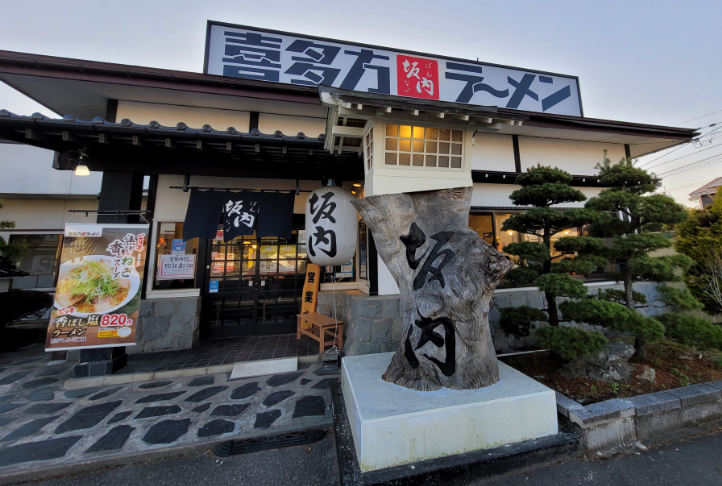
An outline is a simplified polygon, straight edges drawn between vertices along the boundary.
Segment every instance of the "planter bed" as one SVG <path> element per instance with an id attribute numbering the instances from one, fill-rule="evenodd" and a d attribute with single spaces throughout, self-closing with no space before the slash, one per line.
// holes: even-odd
<path id="1" fill-rule="evenodd" d="M 546 352 L 501 358 L 503 362 L 562 394 L 582 404 L 587 405 L 615 398 L 626 398 L 711 381 L 722 380 L 722 353 L 715 351 L 702 352 L 683 346 L 671 341 L 661 341 L 648 346 L 647 357 L 643 359 L 631 358 L 628 362 L 636 367 L 636 371 L 628 383 L 610 383 L 583 378 L 568 379 L 557 375 L 557 371 L 570 360 L 556 359 Z M 650 383 L 639 379 L 645 365 L 655 370 L 656 383 Z"/>
<path id="2" fill-rule="evenodd" d="M 603 451 L 633 444 L 638 441 L 660 437 L 679 430 L 697 426 L 707 422 L 722 419 L 722 373 L 717 364 L 719 354 L 698 352 L 669 341 L 664 341 L 648 347 L 648 357 L 643 360 L 629 360 L 638 368 L 627 386 L 615 387 L 611 384 L 584 379 L 566 379 L 553 374 L 565 363 L 554 359 L 546 353 L 522 356 L 515 359 L 503 358 L 505 362 L 556 390 L 557 394 L 557 407 L 560 423 L 580 435 L 582 447 L 586 452 Z M 637 377 L 642 370 L 642 364 L 654 367 L 656 374 L 657 384 L 640 382 Z"/>

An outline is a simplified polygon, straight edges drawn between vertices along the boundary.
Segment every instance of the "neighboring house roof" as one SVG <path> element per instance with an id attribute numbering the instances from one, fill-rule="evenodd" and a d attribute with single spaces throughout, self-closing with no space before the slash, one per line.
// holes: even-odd
<path id="1" fill-rule="evenodd" d="M 694 198 L 705 195 L 714 194 L 717 192 L 718 187 L 722 186 L 722 177 L 718 177 L 694 191 L 689 194 L 690 198 Z"/>
<path id="2" fill-rule="evenodd" d="M 0 279 L 3 279 L 30 275 L 28 273 L 17 269 L 16 265 L 12 264 L 11 260 L 6 256 L 0 256 Z"/>

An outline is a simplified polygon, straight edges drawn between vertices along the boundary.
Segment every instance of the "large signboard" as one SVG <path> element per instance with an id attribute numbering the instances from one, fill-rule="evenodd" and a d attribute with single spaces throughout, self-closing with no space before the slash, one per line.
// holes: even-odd
<path id="1" fill-rule="evenodd" d="M 578 77 L 510 67 L 374 46 L 209 21 L 207 32 L 205 70 L 208 74 L 309 86 L 321 84 L 342 89 L 485 106 L 495 106 L 533 112 L 582 116 Z"/>
<path id="2" fill-rule="evenodd" d="M 57 287 L 46 340 L 46 351 L 68 350 L 82 348 L 98 348 L 134 345 L 138 320 L 148 225 L 96 224 L 67 224 L 60 262 Z"/>

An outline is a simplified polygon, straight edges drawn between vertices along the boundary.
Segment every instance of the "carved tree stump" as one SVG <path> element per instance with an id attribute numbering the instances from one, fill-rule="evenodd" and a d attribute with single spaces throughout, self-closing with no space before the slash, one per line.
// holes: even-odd
<path id="1" fill-rule="evenodd" d="M 474 389 L 494 384 L 499 380 L 498 364 L 488 324 L 490 299 L 501 278 L 513 265 L 509 259 L 481 239 L 468 225 L 472 187 L 436 191 L 374 196 L 351 201 L 371 230 L 378 252 L 399 286 L 403 309 L 404 330 L 401 345 L 383 376 L 384 380 L 421 391 L 437 390 L 443 387 L 458 389 Z"/>

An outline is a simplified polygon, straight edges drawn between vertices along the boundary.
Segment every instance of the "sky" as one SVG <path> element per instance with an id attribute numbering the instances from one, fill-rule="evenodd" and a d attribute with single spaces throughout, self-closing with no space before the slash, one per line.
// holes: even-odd
<path id="1" fill-rule="evenodd" d="M 721 1 L 609 0 L 602 2 L 517 0 L 510 2 L 475 0 L 413 1 L 394 0 L 275 1 L 147 0 L 101 1 L 70 0 L 34 1 L 1 0 L 0 49 L 82 59 L 197 72 L 202 72 L 207 19 L 372 44 L 579 76 L 585 117 L 694 128 L 706 133 L 699 142 L 641 158 L 637 163 L 662 175 L 664 189 L 682 204 L 690 205 L 688 193 L 722 174 L 722 59 L 718 26 L 722 13 Z M 0 107 L 18 114 L 51 112 L 0 82 Z"/>

